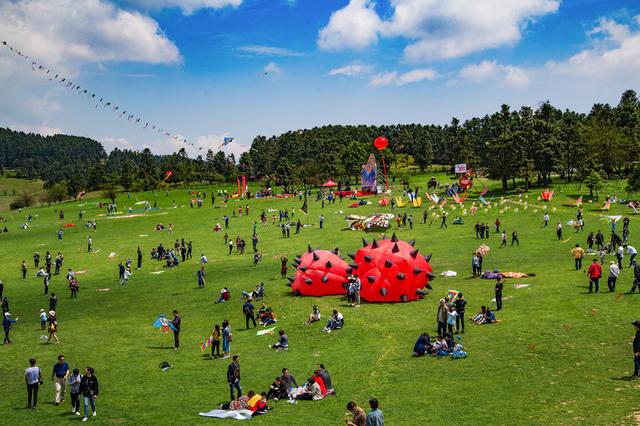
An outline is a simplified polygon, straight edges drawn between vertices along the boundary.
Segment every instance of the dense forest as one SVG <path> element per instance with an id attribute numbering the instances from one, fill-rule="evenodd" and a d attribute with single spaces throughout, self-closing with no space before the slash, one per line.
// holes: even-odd
<path id="1" fill-rule="evenodd" d="M 47 189 L 53 189 L 58 198 L 64 193 L 74 195 L 81 191 L 109 188 L 122 188 L 126 190 L 145 190 L 178 183 L 234 181 L 239 174 L 244 174 L 251 180 L 262 180 L 265 184 L 290 186 L 302 183 L 316 184 L 329 177 L 344 181 L 357 177 L 369 154 L 375 151 L 372 141 L 382 134 L 389 139 L 389 147 L 384 153 L 388 166 L 397 163 L 413 164 L 418 171 L 433 165 L 451 166 L 456 163 L 468 163 L 476 170 L 501 181 L 504 191 L 518 179 L 528 185 L 548 185 L 553 175 L 569 181 L 577 179 L 596 187 L 603 178 L 630 177 L 631 187 L 640 186 L 640 169 L 635 162 L 640 152 L 640 102 L 635 91 L 626 90 L 617 105 L 594 104 L 588 114 L 559 109 L 547 102 L 535 107 L 524 106 L 516 110 L 505 104 L 493 114 L 461 121 L 454 117 L 448 125 L 406 124 L 374 126 L 326 126 L 289 132 L 273 137 L 256 136 L 249 150 L 238 158 L 209 150 L 204 157 L 189 158 L 185 150 L 169 155 L 155 155 L 148 149 L 137 151 L 116 149 L 107 155 L 100 143 L 87 138 L 59 135 L 45 137 L 0 128 L 0 167 L 14 169 L 21 177 L 43 179 Z M 165 183 L 166 171 L 173 171 L 171 178 Z"/>

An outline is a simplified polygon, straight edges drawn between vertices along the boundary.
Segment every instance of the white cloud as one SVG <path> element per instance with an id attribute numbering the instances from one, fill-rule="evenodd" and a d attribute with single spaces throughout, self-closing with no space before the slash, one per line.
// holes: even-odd
<path id="1" fill-rule="evenodd" d="M 120 137 L 102 137 L 97 140 L 104 146 L 105 151 L 108 153 L 117 148 L 121 150 L 134 150 L 138 149 L 131 144 L 126 138 Z"/>
<path id="2" fill-rule="evenodd" d="M 321 49 L 328 50 L 338 50 L 350 48 L 357 49 L 362 49 L 376 42 L 378 37 L 377 33 L 377 29 L 381 23 L 381 21 L 374 9 L 374 3 L 369 0 L 350 0 L 350 3 L 344 8 L 332 13 L 330 20 L 327 26 L 320 31 L 318 40 L 318 44 Z"/>
<path id="3" fill-rule="evenodd" d="M 159 64 L 172 64 L 181 61 L 178 49 L 162 32 L 155 20 L 138 12 L 122 10 L 103 0 L 32 0 L 19 2 L 0 2 L 0 26 L 3 38 L 26 54 L 39 59 L 42 63 L 61 71 L 72 71 L 84 63 L 99 63 L 105 61 L 126 61 Z"/>
<path id="4" fill-rule="evenodd" d="M 504 85 L 514 88 L 522 88 L 530 85 L 530 71 L 523 68 L 510 65 L 504 65 L 500 64 L 495 61 L 484 60 L 478 64 L 471 64 L 466 66 L 460 70 L 459 74 L 460 78 L 477 81 L 488 80 L 492 79 L 500 81 Z"/>
<path id="5" fill-rule="evenodd" d="M 560 0 L 446 0 L 390 0 L 394 13 L 387 19 L 381 19 L 375 11 L 373 2 L 369 0 L 351 0 L 347 6 L 333 13 L 327 26 L 319 32 L 318 44 L 321 49 L 332 50 L 355 48 L 360 49 L 375 43 L 379 37 L 400 37 L 408 40 L 404 52 L 405 58 L 411 61 L 419 61 L 452 58 L 487 49 L 516 43 L 521 37 L 523 28 L 535 18 L 558 10 Z"/>
<path id="6" fill-rule="evenodd" d="M 283 72 L 281 68 L 274 62 L 271 62 L 265 66 L 263 70 L 265 74 L 278 75 L 282 74 Z"/>
<path id="7" fill-rule="evenodd" d="M 328 73 L 329 76 L 343 75 L 349 77 L 359 76 L 365 74 L 370 74 L 373 70 L 373 66 L 359 62 L 357 61 L 338 68 L 331 69 Z"/>
<path id="8" fill-rule="evenodd" d="M 638 17 L 634 17 L 635 22 L 628 25 L 619 23 L 613 20 L 601 18 L 595 28 L 587 34 L 593 37 L 591 47 L 576 53 L 565 61 L 548 61 L 544 70 L 552 75 L 574 77 L 584 77 L 592 80 L 605 81 L 618 81 L 629 78 L 629 85 L 637 82 L 640 71 L 640 29 L 631 25 L 639 24 Z"/>
<path id="9" fill-rule="evenodd" d="M 259 56 L 269 56 L 292 57 L 303 56 L 302 52 L 298 52 L 285 48 L 276 47 L 260 45 L 249 45 L 247 46 L 240 46 L 237 50 L 242 52 Z"/>
<path id="10" fill-rule="evenodd" d="M 127 0 L 128 4 L 150 10 L 159 10 L 165 8 L 180 8 L 184 14 L 189 15 L 201 9 L 219 9 L 227 7 L 237 7 L 242 4 L 242 0 Z"/>
<path id="11" fill-rule="evenodd" d="M 224 151 L 226 155 L 233 154 L 237 161 L 242 152 L 248 151 L 249 147 L 247 145 L 240 143 L 236 140 L 221 148 L 220 146 L 224 141 L 224 137 L 232 136 L 228 133 L 221 135 L 201 135 L 196 138 L 195 145 L 191 150 L 195 149 L 197 153 L 196 155 L 201 155 L 205 158 L 207 150 L 211 149 L 214 153 L 220 150 Z M 201 150 L 197 149 L 201 147 Z"/>
<path id="12" fill-rule="evenodd" d="M 423 69 L 415 69 L 402 74 L 401 74 L 396 71 L 387 72 L 375 75 L 370 81 L 370 85 L 374 87 L 391 86 L 389 85 L 402 86 L 407 84 L 416 83 L 425 80 L 435 80 L 438 76 L 436 71 L 430 68 L 425 68 Z"/>

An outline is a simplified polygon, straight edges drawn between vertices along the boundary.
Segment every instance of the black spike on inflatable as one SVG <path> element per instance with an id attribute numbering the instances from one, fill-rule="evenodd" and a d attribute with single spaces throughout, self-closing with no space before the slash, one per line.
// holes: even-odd
<path id="1" fill-rule="evenodd" d="M 418 275 L 423 272 L 423 270 L 417 267 L 414 267 L 413 272 L 416 275 Z"/>
<path id="2" fill-rule="evenodd" d="M 383 287 L 382 289 L 381 287 L 379 291 L 380 293 L 383 297 L 386 296 L 387 292 L 388 292 L 386 288 Z"/>
<path id="3" fill-rule="evenodd" d="M 401 302 L 407 302 L 408 300 L 408 296 L 406 295 L 401 295 L 400 298 Z"/>
<path id="4" fill-rule="evenodd" d="M 312 279 L 308 278 L 306 278 L 305 281 L 306 284 L 311 285 L 313 283 Z"/>
<path id="5" fill-rule="evenodd" d="M 329 261 L 328 260 L 325 264 L 325 267 L 328 269 L 330 269 L 332 266 L 331 262 Z"/>
<path id="6" fill-rule="evenodd" d="M 433 279 L 431 280 L 436 279 L 436 276 L 432 273 L 431 272 L 427 272 L 426 274 L 428 278 Z"/>
<path id="7" fill-rule="evenodd" d="M 364 237 L 362 240 L 363 247 L 366 247 L 369 243 Z"/>
<path id="8" fill-rule="evenodd" d="M 410 255 L 415 259 L 417 256 L 419 250 L 417 249 L 410 251 Z"/>
<path id="9" fill-rule="evenodd" d="M 403 273 L 398 273 L 396 276 L 398 280 L 404 280 L 405 278 L 405 274 Z"/>
<path id="10" fill-rule="evenodd" d="M 367 255 L 365 255 L 364 258 L 365 262 L 370 263 L 372 261 L 372 257 Z"/>
<path id="11" fill-rule="evenodd" d="M 296 257 L 294 260 L 295 262 L 300 263 L 302 262 L 302 259 L 300 257 Z"/>
<path id="12" fill-rule="evenodd" d="M 424 257 L 427 262 L 429 262 L 432 256 L 431 252 L 430 254 L 428 254 L 425 256 Z"/>
<path id="13" fill-rule="evenodd" d="M 433 290 L 433 288 L 428 282 L 425 286 L 427 289 L 432 290 Z"/>
<path id="14" fill-rule="evenodd" d="M 291 282 L 287 282 L 286 285 L 286 286 L 291 287 L 292 285 L 292 283 Z"/>
<path id="15" fill-rule="evenodd" d="M 384 264 L 386 266 L 384 267 L 391 268 L 393 265 L 392 261 L 387 259 L 387 261 L 386 259 Z"/>
<path id="16" fill-rule="evenodd" d="M 345 272 L 349 275 L 351 275 L 353 272 L 353 268 L 349 267 L 345 269 Z"/>
<path id="17" fill-rule="evenodd" d="M 306 267 L 300 267 L 299 270 L 303 272 L 306 272 L 308 268 Z"/>
<path id="18" fill-rule="evenodd" d="M 375 276 L 367 276 L 367 280 L 371 283 L 374 283 L 375 281 Z"/>
<path id="19" fill-rule="evenodd" d="M 377 249 L 379 246 L 376 240 L 374 238 L 372 244 L 372 249 Z"/>
<path id="20" fill-rule="evenodd" d="M 318 253 L 313 252 L 313 261 L 317 261 L 321 258 L 316 254 Z"/>
<path id="21" fill-rule="evenodd" d="M 416 240 L 414 239 L 413 239 L 408 242 L 411 246 L 415 246 L 415 244 Z"/>
<path id="22" fill-rule="evenodd" d="M 358 269 L 358 265 L 354 263 L 350 264 L 349 263 L 349 267 L 353 269 Z"/>
<path id="23" fill-rule="evenodd" d="M 353 253 L 348 253 L 348 257 L 352 259 L 353 260 L 355 260 L 356 255 Z"/>
<path id="24" fill-rule="evenodd" d="M 291 284 L 292 283 L 296 280 L 295 279 L 294 277 L 287 277 L 287 278 Z"/>
<path id="25" fill-rule="evenodd" d="M 324 283 L 328 282 L 328 278 L 329 280 L 328 275 L 327 277 L 326 275 L 322 277 L 321 281 Z"/>
<path id="26" fill-rule="evenodd" d="M 396 241 L 397 243 L 398 239 L 395 233 L 395 231 L 392 235 L 391 241 L 395 243 Z"/>
<path id="27" fill-rule="evenodd" d="M 313 251 L 312 247 L 311 247 L 309 243 L 307 251 L 309 252 L 307 253 L 312 253 Z"/>
<path id="28" fill-rule="evenodd" d="M 392 249 L 392 253 L 396 253 L 400 251 L 400 249 L 397 243 L 395 243 L 393 248 Z"/>

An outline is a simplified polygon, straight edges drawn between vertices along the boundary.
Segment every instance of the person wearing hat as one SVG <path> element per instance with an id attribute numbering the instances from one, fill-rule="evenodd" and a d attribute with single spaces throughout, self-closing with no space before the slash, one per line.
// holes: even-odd
<path id="1" fill-rule="evenodd" d="M 593 293 L 593 287 L 595 284 L 595 292 L 598 293 L 599 291 L 599 280 L 602 275 L 602 267 L 598 262 L 597 258 L 594 258 L 592 263 L 589 267 L 587 273 L 589 277 L 589 289 L 588 293 Z"/>
<path id="2" fill-rule="evenodd" d="M 640 378 L 640 321 L 637 320 L 631 323 L 635 326 L 636 333 L 633 341 L 634 363 L 634 372 L 633 377 Z"/>
<path id="3" fill-rule="evenodd" d="M 615 291 L 616 287 L 616 282 L 619 275 L 619 268 L 615 261 L 611 260 L 613 261 L 610 261 L 609 274 L 607 282 L 608 287 L 610 292 L 611 292 Z"/>
<path id="4" fill-rule="evenodd" d="M 19 318 L 14 319 L 12 318 L 10 313 L 7 311 L 8 312 L 4 312 L 2 323 L 3 328 L 4 332 L 4 339 L 3 344 L 11 344 L 12 342 L 10 341 L 9 334 L 13 323 L 17 322 Z"/>

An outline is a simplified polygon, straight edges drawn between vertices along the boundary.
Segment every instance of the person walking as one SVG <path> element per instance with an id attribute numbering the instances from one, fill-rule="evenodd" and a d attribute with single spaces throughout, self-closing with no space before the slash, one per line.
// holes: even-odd
<path id="1" fill-rule="evenodd" d="M 126 286 L 128 283 L 129 279 L 132 274 L 130 268 L 125 268 L 122 278 L 120 281 L 120 285 L 122 286 Z"/>
<path id="2" fill-rule="evenodd" d="M 548 213 L 545 212 L 544 217 L 543 215 L 544 227 L 548 227 L 549 217 Z"/>
<path id="3" fill-rule="evenodd" d="M 94 369 L 91 367 L 86 367 L 85 372 L 80 381 L 80 391 L 83 397 L 84 413 L 83 422 L 87 422 L 89 415 L 89 405 L 91 405 L 92 413 L 93 418 L 97 415 L 95 401 L 99 393 L 99 388 L 98 381 L 94 373 Z"/>
<path id="4" fill-rule="evenodd" d="M 446 212 L 443 212 L 442 217 L 441 226 L 440 224 L 440 229 L 444 227 L 445 228 L 447 228 L 446 220 L 447 216 Z"/>
<path id="5" fill-rule="evenodd" d="M 79 368 L 75 368 L 72 373 L 69 377 L 68 382 L 70 390 L 71 403 L 72 407 L 72 413 L 79 416 L 80 414 L 80 387 L 82 376 L 79 372 Z"/>
<path id="6" fill-rule="evenodd" d="M 92 238 L 93 237 L 89 236 L 87 238 L 87 252 L 90 253 L 92 252 Z"/>
<path id="7" fill-rule="evenodd" d="M 636 378 L 640 378 L 640 321 L 637 320 L 631 323 L 635 328 L 635 336 L 633 342 L 634 364 L 634 373 L 632 377 Z"/>
<path id="8" fill-rule="evenodd" d="M 503 288 L 504 286 L 502 281 L 500 277 L 496 282 L 494 289 L 496 302 L 496 311 L 500 311 L 502 308 L 502 304 Z"/>
<path id="9" fill-rule="evenodd" d="M 28 400 L 27 408 L 35 409 L 37 404 L 39 386 L 42 382 L 42 376 L 40 368 L 37 366 L 35 357 L 29 360 L 30 367 L 25 370 L 25 381 L 27 386 Z"/>
<path id="10" fill-rule="evenodd" d="M 602 270 L 601 266 L 596 258 L 594 258 L 592 263 L 589 267 L 587 273 L 589 277 L 589 289 L 588 293 L 592 293 L 592 288 L 595 284 L 595 292 L 598 293 L 599 291 L 599 280 L 602 274 Z"/>
<path id="11" fill-rule="evenodd" d="M 55 405 L 59 405 L 61 403 L 65 401 L 66 390 L 68 378 L 70 373 L 68 364 L 65 361 L 64 355 L 58 355 L 58 361 L 54 364 L 52 372 L 52 381 L 54 382 L 55 392 L 55 396 L 54 401 Z"/>
<path id="12" fill-rule="evenodd" d="M 231 401 L 235 400 L 234 394 L 234 390 L 237 389 L 238 393 L 238 398 L 242 395 L 242 391 L 240 383 L 240 366 L 239 355 L 234 355 L 231 362 L 228 367 L 227 372 L 227 381 L 229 385 L 230 393 L 230 399 Z"/>
<path id="13" fill-rule="evenodd" d="M 206 278 L 205 268 L 203 264 L 197 272 L 197 277 L 198 287 L 200 288 L 204 288 L 205 286 L 205 276 Z"/>
<path id="14" fill-rule="evenodd" d="M 173 313 L 174 319 L 171 321 L 174 328 L 173 333 L 174 331 L 174 350 L 178 351 L 179 345 L 179 336 L 181 329 L 181 318 L 177 310 L 174 309 L 172 313 Z"/>
<path id="15" fill-rule="evenodd" d="M 373 398 L 369 400 L 369 405 L 371 409 L 367 415 L 366 422 L 366 426 L 384 426 L 384 417 L 382 412 L 379 408 L 379 403 L 377 399 Z"/>
<path id="16" fill-rule="evenodd" d="M 322 229 L 323 229 L 324 221 L 324 215 L 320 215 L 319 220 L 319 228 Z"/>
<path id="17" fill-rule="evenodd" d="M 621 244 L 617 249 L 616 253 L 616 257 L 618 262 L 618 266 L 621 271 L 623 269 L 623 265 L 622 265 L 624 257 L 624 248 Z"/>
<path id="18" fill-rule="evenodd" d="M 512 233 L 511 238 L 511 246 L 515 245 L 513 244 L 516 243 L 519 247 L 519 243 L 518 234 L 516 230 L 515 229 Z"/>
<path id="19" fill-rule="evenodd" d="M 50 275 L 49 274 L 45 272 L 43 276 L 44 295 L 47 295 L 49 290 L 50 279 Z"/>
<path id="20" fill-rule="evenodd" d="M 10 340 L 10 331 L 12 327 L 12 324 L 17 322 L 19 318 L 13 319 L 10 314 L 8 310 L 4 312 L 3 316 L 2 323 L 4 334 L 4 336 L 3 345 L 12 343 Z"/>
<path id="21" fill-rule="evenodd" d="M 47 340 L 47 344 L 48 343 L 50 342 L 52 338 L 56 341 L 56 345 L 60 343 L 58 336 L 57 337 L 58 325 L 57 320 L 56 313 L 53 309 L 49 311 L 48 320 L 48 330 L 49 336 Z"/>
<path id="22" fill-rule="evenodd" d="M 255 329 L 257 326 L 255 319 L 254 311 L 254 307 L 252 303 L 251 302 L 251 298 L 249 297 L 244 303 L 242 307 L 243 312 L 245 316 L 246 326 L 247 331 L 249 328 L 249 323 L 250 319 L 253 323 Z"/>
<path id="23" fill-rule="evenodd" d="M 571 251 L 572 254 L 574 258 L 575 264 L 575 270 L 579 270 L 582 269 L 582 260 L 585 254 L 585 250 L 581 248 L 579 244 L 576 244 L 574 248 Z"/>
<path id="24" fill-rule="evenodd" d="M 636 257 L 637 257 L 637 250 L 632 246 L 625 244 L 623 246 L 627 253 L 628 254 L 630 255 L 629 262 L 629 267 L 631 267 L 634 262 Z"/>
<path id="25" fill-rule="evenodd" d="M 619 275 L 619 269 L 614 260 L 610 261 L 609 274 L 607 282 L 608 287 L 610 292 L 611 292 L 615 291 L 616 287 L 616 282 Z M 635 274 L 635 267 L 634 269 L 634 276 Z"/>
<path id="26" fill-rule="evenodd" d="M 501 243 L 499 247 L 506 247 L 507 245 L 507 239 L 506 230 L 503 230 L 501 236 Z"/>
<path id="27" fill-rule="evenodd" d="M 556 232 L 558 240 L 562 240 L 563 237 L 562 224 L 560 220 L 559 219 L 556 228 Z M 545 222 L 545 228 L 546 226 L 546 220 Z"/>

